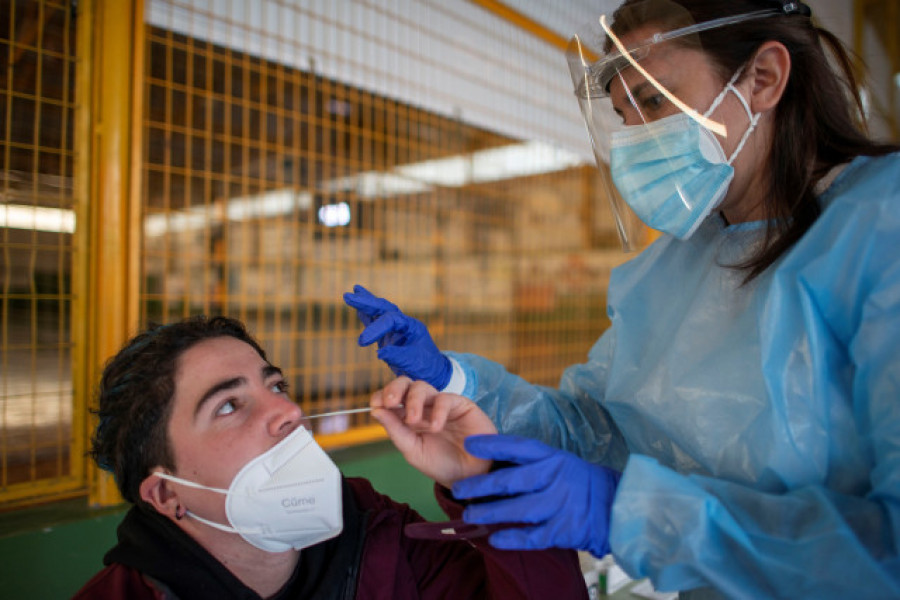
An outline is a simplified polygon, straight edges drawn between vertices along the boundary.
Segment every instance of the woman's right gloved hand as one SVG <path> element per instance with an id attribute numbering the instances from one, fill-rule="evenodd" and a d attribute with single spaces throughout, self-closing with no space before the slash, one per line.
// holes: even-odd
<path id="1" fill-rule="evenodd" d="M 367 346 L 377 341 L 379 348 L 377 355 L 390 367 L 395 374 L 426 381 L 439 391 L 449 383 L 452 373 L 452 367 L 449 359 L 441 353 L 434 343 L 426 327 L 421 321 L 403 314 L 397 306 L 385 299 L 375 296 L 360 285 L 355 285 L 353 293 L 344 293 L 344 301 L 351 307 L 357 310 L 358 316 L 365 327 L 359 338 L 359 346 Z"/>

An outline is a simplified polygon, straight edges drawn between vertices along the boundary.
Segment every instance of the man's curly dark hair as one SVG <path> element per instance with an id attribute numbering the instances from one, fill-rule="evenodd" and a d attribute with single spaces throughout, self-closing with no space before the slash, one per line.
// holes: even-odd
<path id="1" fill-rule="evenodd" d="M 139 491 L 140 484 L 150 474 L 150 470 L 158 465 L 175 470 L 174 460 L 168 438 L 167 430 L 175 389 L 175 377 L 178 361 L 183 353 L 203 340 L 220 337 L 232 337 L 251 345 L 265 361 L 265 352 L 240 321 L 226 317 L 195 316 L 171 324 L 153 325 L 127 342 L 119 352 L 106 363 L 97 392 L 99 422 L 92 438 L 91 456 L 101 468 L 112 473 L 122 497 L 133 504 L 143 505 Z"/>

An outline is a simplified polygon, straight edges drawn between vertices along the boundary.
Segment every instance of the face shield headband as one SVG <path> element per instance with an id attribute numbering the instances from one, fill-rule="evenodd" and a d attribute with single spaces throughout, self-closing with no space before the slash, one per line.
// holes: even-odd
<path id="1" fill-rule="evenodd" d="M 583 66 L 584 76 L 575 81 L 576 93 L 579 97 L 603 98 L 608 96 L 609 83 L 618 72 L 627 67 L 635 65 L 648 54 L 652 47 L 661 43 L 697 34 L 709 30 L 757 19 L 783 15 L 786 11 L 774 9 L 764 9 L 739 15 L 732 15 L 656 34 L 647 39 L 625 47 L 616 34 L 612 32 L 607 22 L 606 15 L 601 15 L 600 22 L 603 31 L 614 45 L 614 49 L 601 58 L 591 60 L 593 52 L 576 36 L 572 40 L 580 50 L 577 54 Z M 786 7 L 796 5 L 790 2 Z"/>

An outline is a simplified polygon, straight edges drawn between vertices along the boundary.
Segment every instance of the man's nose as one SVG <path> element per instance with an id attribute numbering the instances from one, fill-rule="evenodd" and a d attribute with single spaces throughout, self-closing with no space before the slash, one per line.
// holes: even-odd
<path id="1" fill-rule="evenodd" d="M 302 412 L 298 404 L 283 395 L 280 394 L 271 396 L 268 409 L 270 412 L 269 417 L 267 422 L 270 434 L 274 436 L 282 436 L 287 434 L 294 430 L 301 421 L 302 417 Z"/>

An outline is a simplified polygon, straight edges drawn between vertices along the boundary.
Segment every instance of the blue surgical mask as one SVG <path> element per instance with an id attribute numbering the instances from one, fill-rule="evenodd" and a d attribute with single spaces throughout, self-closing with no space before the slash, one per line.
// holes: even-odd
<path id="1" fill-rule="evenodd" d="M 733 162 L 758 122 L 759 114 L 754 115 L 746 101 L 733 85 L 742 71 L 738 71 L 705 113 L 707 117 L 716 109 L 730 90 L 738 97 L 750 119 L 750 124 L 731 157 L 727 157 L 715 135 L 684 112 L 646 124 L 631 126 L 612 134 L 610 161 L 613 181 L 627 204 L 644 223 L 650 227 L 682 239 L 690 237 L 700 224 L 722 201 L 734 176 Z"/>

